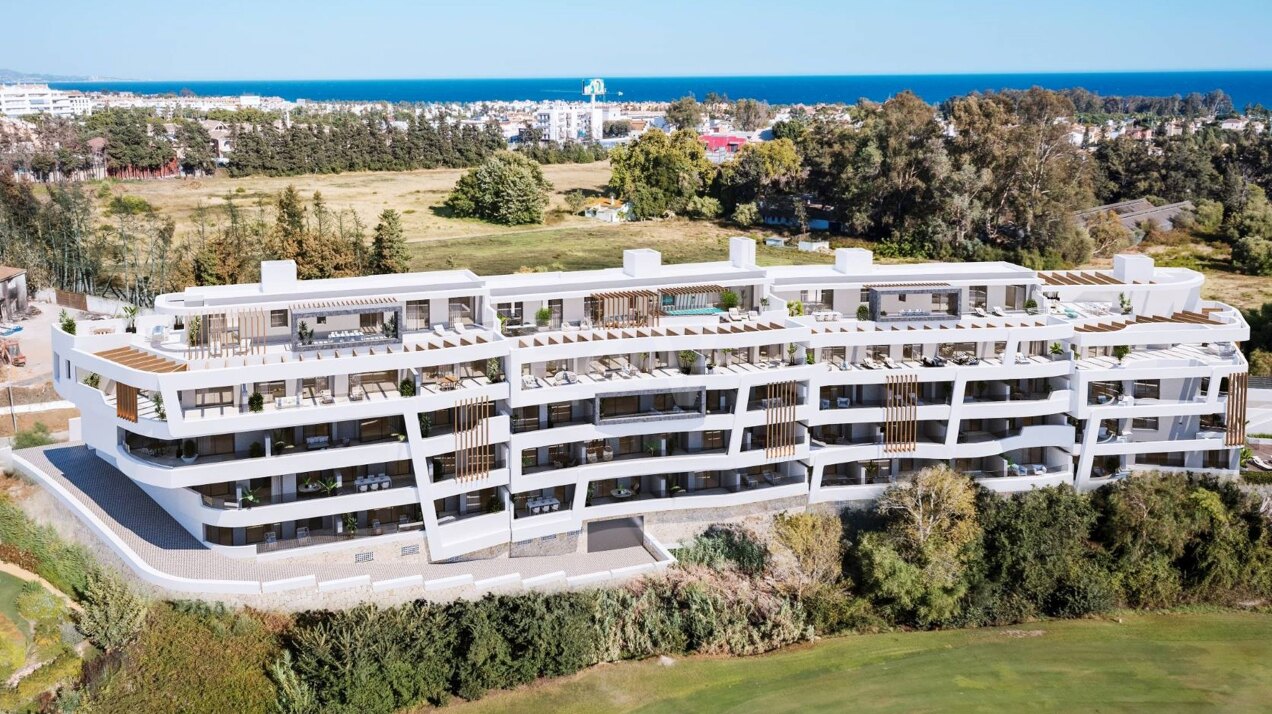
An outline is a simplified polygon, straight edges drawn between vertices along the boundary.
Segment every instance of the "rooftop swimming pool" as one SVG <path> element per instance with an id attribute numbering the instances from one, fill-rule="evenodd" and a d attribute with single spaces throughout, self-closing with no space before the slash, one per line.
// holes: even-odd
<path id="1" fill-rule="evenodd" d="M 725 312 L 721 308 L 715 307 L 703 307 L 699 308 L 668 309 L 664 311 L 667 316 L 686 316 L 709 315 L 719 314 Z"/>

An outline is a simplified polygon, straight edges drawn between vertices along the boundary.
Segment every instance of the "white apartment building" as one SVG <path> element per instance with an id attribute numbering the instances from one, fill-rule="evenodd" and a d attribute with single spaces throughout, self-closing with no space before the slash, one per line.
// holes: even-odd
<path id="1" fill-rule="evenodd" d="M 66 117 L 90 114 L 92 110 L 92 102 L 87 96 L 79 92 L 69 92 L 51 89 L 47 84 L 0 84 L 0 115 L 11 117 L 20 117 L 42 113 L 62 117 Z"/>
<path id="2" fill-rule="evenodd" d="M 1236 347 L 1250 332 L 1237 309 L 1199 298 L 1203 276 L 1187 269 L 1157 267 L 1145 256 L 1118 256 L 1111 270 L 1039 272 L 1003 262 L 882 265 L 865 249 L 840 249 L 833 264 L 760 268 L 751 239 L 734 238 L 726 262 L 664 265 L 655 250 L 626 250 L 621 269 L 484 277 L 458 271 L 299 281 L 292 262 L 264 262 L 260 284 L 196 287 L 159 297 L 155 314 L 137 318 L 135 334 L 120 321 L 82 321 L 73 336 L 53 327 L 56 390 L 81 409 L 83 440 L 97 456 L 119 469 L 208 547 L 238 558 L 278 550 L 418 537 L 432 560 L 537 549 L 613 519 L 638 518 L 650 534 L 662 523 L 714 522 L 738 512 L 868 500 L 927 465 L 949 464 L 1001 493 L 1059 484 L 1091 489 L 1138 469 L 1235 473 L 1244 433 L 1247 363 Z"/>
<path id="3" fill-rule="evenodd" d="M 533 111 L 534 127 L 540 131 L 543 139 L 554 142 L 577 141 L 598 141 L 602 138 L 604 122 L 614 115 L 614 108 L 602 102 L 583 103 L 558 101 L 540 104 Z"/>

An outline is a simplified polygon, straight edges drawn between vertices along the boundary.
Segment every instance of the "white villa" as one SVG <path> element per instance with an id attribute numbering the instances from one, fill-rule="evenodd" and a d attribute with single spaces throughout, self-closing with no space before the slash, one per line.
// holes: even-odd
<path id="1" fill-rule="evenodd" d="M 131 333 L 123 320 L 80 321 L 74 335 L 52 328 L 57 392 L 80 408 L 86 447 L 128 477 L 204 545 L 231 557 L 252 558 L 268 552 L 417 538 L 431 561 L 504 552 L 542 552 L 546 545 L 614 519 L 713 521 L 737 512 L 867 500 L 930 464 L 948 464 L 1001 493 L 1059 484 L 1091 489 L 1138 469 L 1235 474 L 1244 434 L 1247 363 L 1236 346 L 1250 334 L 1239 310 L 1200 298 L 1203 276 L 1189 269 L 1157 267 L 1144 255 L 1117 256 L 1112 270 L 1040 272 L 1004 262 L 881 265 L 864 249 L 838 249 L 833 264 L 760 268 L 751 239 L 734 238 L 727 262 L 665 265 L 655 250 L 628 250 L 620 269 L 486 276 L 454 271 L 301 281 L 292 262 L 264 262 L 260 284 L 192 288 L 158 298 L 155 314 L 138 317 Z"/>

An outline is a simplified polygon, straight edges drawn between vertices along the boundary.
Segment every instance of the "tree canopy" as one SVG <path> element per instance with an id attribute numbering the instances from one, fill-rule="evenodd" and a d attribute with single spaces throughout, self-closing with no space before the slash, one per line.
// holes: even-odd
<path id="1" fill-rule="evenodd" d="M 538 163 L 520 154 L 505 151 L 496 153 L 460 178 L 446 202 L 447 207 L 458 217 L 474 217 L 496 223 L 511 225 L 541 223 L 547 206 L 552 185 L 545 178 Z"/>

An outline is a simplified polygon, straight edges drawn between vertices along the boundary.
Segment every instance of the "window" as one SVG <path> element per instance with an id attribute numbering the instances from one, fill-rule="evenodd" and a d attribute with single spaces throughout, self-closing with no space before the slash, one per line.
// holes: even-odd
<path id="1" fill-rule="evenodd" d="M 280 380 L 278 381 L 260 382 L 256 383 L 254 387 L 255 391 L 261 394 L 267 401 L 271 401 L 276 398 L 286 396 L 286 385 L 285 381 Z"/>
<path id="2" fill-rule="evenodd" d="M 270 328 L 284 328 L 289 326 L 289 314 L 287 310 L 270 310 Z"/>
<path id="3" fill-rule="evenodd" d="M 424 300 L 419 300 L 415 301 L 408 301 L 405 306 L 405 329 L 409 331 L 418 330 L 426 330 L 430 328 L 429 302 Z"/>
<path id="4" fill-rule="evenodd" d="M 1159 417 L 1137 417 L 1132 419 L 1132 428 L 1136 429 L 1157 430 L 1159 426 Z"/>
<path id="5" fill-rule="evenodd" d="M 869 292 L 870 292 L 868 288 L 861 288 L 860 293 L 859 302 L 865 304 L 869 304 Z"/>
<path id="6" fill-rule="evenodd" d="M 234 391 L 232 386 L 226 386 L 222 387 L 218 387 L 195 390 L 195 407 L 201 407 L 224 406 L 233 404 L 233 397 Z"/>
<path id="7" fill-rule="evenodd" d="M 365 333 L 367 330 L 378 332 L 381 328 L 384 322 L 384 317 L 382 313 L 372 312 L 374 313 L 364 313 L 359 315 L 359 326 Z"/>
<path id="8" fill-rule="evenodd" d="M 327 320 L 327 316 L 317 316 L 316 319 L 316 323 L 321 325 L 322 324 L 326 324 Z"/>
<path id="9" fill-rule="evenodd" d="M 973 309 L 978 307 L 983 309 L 987 308 L 987 286 L 971 286 L 969 289 L 969 300 Z"/>
<path id="10" fill-rule="evenodd" d="M 1136 381 L 1134 384 L 1134 396 L 1136 399 L 1147 398 L 1155 399 L 1160 398 L 1160 382 L 1155 379 L 1150 381 Z"/>

